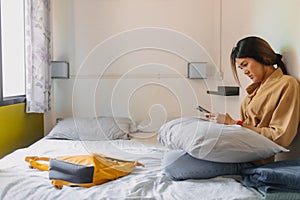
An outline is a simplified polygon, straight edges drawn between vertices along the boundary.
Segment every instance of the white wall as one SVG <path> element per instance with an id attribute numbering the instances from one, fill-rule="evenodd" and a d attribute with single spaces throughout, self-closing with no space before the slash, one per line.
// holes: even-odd
<path id="1" fill-rule="evenodd" d="M 71 67 L 71 80 L 54 80 L 54 110 L 46 122 L 50 130 L 55 117 L 103 114 L 128 115 L 138 121 L 149 117 L 147 113 L 153 109 L 153 104 L 167 119 L 172 117 L 197 114 L 194 108 L 198 103 L 214 111 L 231 113 L 235 118 L 239 118 L 239 105 L 245 94 L 244 89 L 250 82 L 247 78 L 240 76 L 242 84 L 240 97 L 230 97 L 210 96 L 206 94 L 206 89 L 214 89 L 218 84 L 235 85 L 229 64 L 229 55 L 232 48 L 240 38 L 250 35 L 256 35 L 265 38 L 277 52 L 283 54 L 288 68 L 289 72 L 300 80 L 300 66 L 299 62 L 300 52 L 300 14 L 298 10 L 299 0 L 198 0 L 156 0 L 152 1 L 144 0 L 53 0 L 53 38 L 54 60 L 65 60 L 69 62 Z M 186 66 L 188 61 L 208 61 L 208 78 L 204 80 L 192 80 L 186 79 Z M 223 82 L 218 80 L 218 72 L 220 65 L 224 74 Z"/>
<path id="2" fill-rule="evenodd" d="M 103 115 L 114 115 L 129 116 L 138 122 L 150 117 L 152 110 L 160 110 L 160 114 L 168 118 L 198 114 L 195 108 L 199 103 L 209 109 L 216 109 L 213 104 L 220 99 L 225 106 L 224 99 L 208 95 L 205 91 L 215 89 L 218 82 L 215 75 L 219 65 L 219 18 L 219 0 L 190 0 L 186 1 L 176 0 L 155 1 L 141 0 L 120 0 L 116 1 L 96 0 L 53 0 L 53 46 L 54 60 L 65 60 L 70 63 L 71 71 L 71 80 L 54 80 L 54 111 L 48 115 L 49 129 L 57 117 Z M 192 61 L 197 62 L 207 62 L 207 79 L 191 80 L 186 78 L 187 68 L 187 63 Z"/>
<path id="3" fill-rule="evenodd" d="M 285 1 L 277 0 L 253 0 L 249 1 L 229 0 L 223 0 L 223 24 L 222 28 L 223 32 L 223 59 L 222 61 L 223 65 L 229 65 L 229 54 L 234 44 L 240 39 L 246 36 L 255 35 L 262 37 L 268 41 L 273 48 L 273 49 L 287 57 L 284 58 L 286 62 L 288 70 L 292 75 L 300 79 L 299 54 L 300 56 L 300 39 L 299 35 L 300 31 L 300 14 L 298 9 L 299 1 L 297 0 L 289 0 Z M 224 75 L 229 79 L 225 81 L 230 83 L 233 79 L 230 71 Z M 246 85 L 250 82 L 244 80 L 244 84 Z"/>

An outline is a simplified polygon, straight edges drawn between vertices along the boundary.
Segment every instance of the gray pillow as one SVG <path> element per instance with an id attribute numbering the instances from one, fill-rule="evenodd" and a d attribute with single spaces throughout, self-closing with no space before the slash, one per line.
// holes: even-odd
<path id="1" fill-rule="evenodd" d="M 234 163 L 254 161 L 264 159 L 270 157 L 279 152 L 287 152 L 288 150 L 282 147 L 265 137 L 253 131 L 238 125 L 228 125 L 218 124 L 213 122 L 203 121 L 197 117 L 187 117 L 185 118 L 179 118 L 166 123 L 161 127 L 158 133 L 158 140 L 164 145 L 172 149 L 180 149 L 185 151 L 195 158 L 218 162 L 229 162 Z"/>
<path id="2" fill-rule="evenodd" d="M 55 126 L 45 138 L 52 139 L 57 139 L 80 140 L 87 140 L 91 141 L 96 140 L 104 140 L 125 139 L 129 139 L 129 133 L 137 131 L 135 125 L 129 118 L 121 117 L 97 117 L 91 118 L 85 117 L 87 118 L 66 118 L 58 122 Z"/>

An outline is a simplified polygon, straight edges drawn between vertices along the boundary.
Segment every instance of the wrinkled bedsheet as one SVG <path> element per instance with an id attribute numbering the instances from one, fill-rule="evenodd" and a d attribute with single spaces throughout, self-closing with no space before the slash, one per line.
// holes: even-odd
<path id="1" fill-rule="evenodd" d="M 151 137 L 150 140 L 145 137 L 140 139 L 124 140 L 102 141 L 76 141 L 64 140 L 42 139 L 27 148 L 17 150 L 0 160 L 0 200 L 29 200 L 33 199 L 46 200 L 62 200 L 69 199 L 76 200 L 119 199 L 160 199 L 167 200 L 171 199 L 186 200 L 200 199 L 207 200 L 213 199 L 230 200 L 236 199 L 243 200 L 251 200 L 262 199 L 262 196 L 253 191 L 249 190 L 233 178 L 225 177 L 220 177 L 204 180 L 199 180 L 173 181 L 163 176 L 161 168 L 161 160 L 167 149 L 156 142 L 156 137 Z M 42 156 L 55 157 L 84 154 L 90 153 L 98 153 L 117 158 L 131 160 L 137 160 L 145 165 L 145 168 L 138 167 L 129 175 L 107 183 L 89 188 L 73 187 L 64 186 L 61 190 L 56 189 L 50 182 L 47 171 L 39 171 L 35 169 L 30 169 L 24 159 L 27 156 Z"/>

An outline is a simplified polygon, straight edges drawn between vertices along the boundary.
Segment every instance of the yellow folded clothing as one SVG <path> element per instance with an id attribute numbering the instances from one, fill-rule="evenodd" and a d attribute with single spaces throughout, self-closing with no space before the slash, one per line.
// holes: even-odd
<path id="1" fill-rule="evenodd" d="M 31 156 L 26 156 L 25 161 L 29 163 L 30 167 L 38 169 L 44 171 L 49 171 L 49 178 L 54 186 L 60 189 L 65 185 L 70 186 L 90 187 L 104 183 L 124 176 L 130 174 L 134 170 L 136 166 L 140 166 L 144 167 L 144 165 L 136 161 L 130 161 L 122 160 L 105 156 L 101 154 L 93 154 L 89 155 L 80 155 L 70 156 L 64 157 L 54 158 Z"/>

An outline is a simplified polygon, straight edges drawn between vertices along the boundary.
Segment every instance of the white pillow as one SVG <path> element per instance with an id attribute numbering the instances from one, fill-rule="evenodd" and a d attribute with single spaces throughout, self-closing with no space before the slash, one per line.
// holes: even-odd
<path id="1" fill-rule="evenodd" d="M 137 130 L 141 132 L 149 132 L 154 133 L 152 132 L 157 132 L 161 126 L 165 123 L 165 121 L 163 122 L 152 121 L 147 119 L 145 120 L 144 120 L 140 123 L 137 125 Z"/>
<path id="2" fill-rule="evenodd" d="M 185 151 L 195 158 L 218 162 L 227 162 L 234 163 L 254 161 L 264 159 L 270 157 L 279 152 L 287 152 L 288 150 L 282 147 L 265 137 L 253 131 L 238 125 L 228 125 L 218 124 L 213 122 L 203 121 L 197 117 L 188 117 L 186 118 L 179 118 L 166 123 L 160 129 L 158 133 L 158 140 L 164 145 L 172 149 L 181 149 Z"/>
<path id="3" fill-rule="evenodd" d="M 137 131 L 135 125 L 129 118 L 119 117 L 95 117 L 93 118 L 66 118 L 58 122 L 48 135 L 47 134 L 46 138 L 51 139 L 58 139 L 79 140 L 104 140 L 125 139 L 129 139 L 129 133 Z"/>

